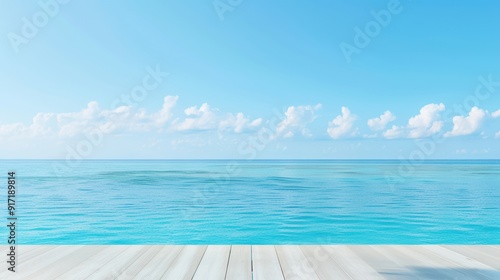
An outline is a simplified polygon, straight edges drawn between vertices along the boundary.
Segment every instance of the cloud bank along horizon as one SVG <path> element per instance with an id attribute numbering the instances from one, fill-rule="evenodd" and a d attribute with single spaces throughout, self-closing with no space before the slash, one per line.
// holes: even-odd
<path id="1" fill-rule="evenodd" d="M 334 143 L 341 140 L 355 140 L 359 143 L 382 139 L 388 141 L 395 139 L 454 138 L 468 136 L 478 140 L 487 138 L 498 139 L 499 132 L 489 131 L 482 126 L 486 122 L 493 122 L 500 117 L 500 109 L 492 112 L 475 106 L 471 108 L 467 115 L 455 115 L 456 111 L 449 109 L 442 103 L 432 103 L 424 105 L 417 113 L 406 120 L 399 118 L 389 110 L 363 121 L 345 105 L 338 109 L 338 115 L 330 114 L 327 122 L 317 120 L 320 114 L 324 115 L 326 110 L 335 112 L 335 108 L 326 108 L 320 103 L 313 105 L 291 105 L 271 118 L 260 116 L 251 117 L 242 112 L 225 112 L 205 103 L 184 108 L 181 113 L 174 113 L 180 96 L 169 95 L 164 97 L 162 105 L 157 110 L 152 112 L 137 106 L 123 105 L 110 109 L 103 108 L 95 101 L 89 102 L 86 107 L 76 112 L 38 112 L 29 124 L 21 123 L 0 124 L 0 140 L 38 141 L 42 139 L 51 140 L 61 145 L 88 138 L 95 145 L 100 145 L 103 138 L 123 137 L 128 138 L 146 134 L 156 139 L 156 144 L 148 147 L 152 149 L 165 139 L 171 139 L 165 146 L 174 150 L 177 145 L 208 147 L 215 145 L 206 139 L 216 134 L 219 142 L 232 140 L 233 146 L 241 151 L 241 143 L 252 137 L 278 143 L 282 142 L 289 143 L 295 141 L 303 144 L 319 142 L 329 142 Z M 311 126 L 316 122 L 321 129 L 315 129 Z M 131 143 L 130 148 L 134 148 L 135 144 Z"/>

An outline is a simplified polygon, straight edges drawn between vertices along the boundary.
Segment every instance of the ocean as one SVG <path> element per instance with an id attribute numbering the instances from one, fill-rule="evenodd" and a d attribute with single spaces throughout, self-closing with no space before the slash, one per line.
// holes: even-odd
<path id="1" fill-rule="evenodd" d="M 15 171 L 16 183 L 15 206 L 17 244 L 262 244 L 500 244 L 500 161 L 427 161 L 416 164 L 393 160 L 87 160 L 75 163 L 55 160 L 1 160 L 0 166 L 3 176 L 0 211 L 6 223 L 9 215 L 7 210 L 8 172 Z M 8 228 L 4 227 L 2 235 L 8 236 Z"/>

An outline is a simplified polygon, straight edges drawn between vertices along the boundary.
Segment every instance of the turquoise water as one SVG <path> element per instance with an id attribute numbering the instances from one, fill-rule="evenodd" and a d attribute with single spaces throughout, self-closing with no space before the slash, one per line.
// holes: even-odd
<path id="1" fill-rule="evenodd" d="M 5 183 L 0 195 L 2 216 L 6 218 L 7 171 L 14 170 L 17 174 L 17 241 L 22 244 L 297 244 L 500 244 L 500 161 L 432 161 L 416 165 L 395 161 L 137 161 L 86 161 L 69 165 L 64 161 L 2 160 L 0 164 Z M 7 237 L 7 230 L 4 226 L 3 233 Z"/>

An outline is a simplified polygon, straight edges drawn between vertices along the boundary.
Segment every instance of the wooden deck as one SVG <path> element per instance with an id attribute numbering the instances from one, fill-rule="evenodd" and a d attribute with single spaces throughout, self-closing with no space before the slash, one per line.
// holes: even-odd
<path id="1" fill-rule="evenodd" d="M 230 246 L 171 246 L 167 245 L 137 246 L 18 246 L 16 273 L 7 271 L 6 257 L 7 246 L 0 247 L 0 252 L 4 257 L 0 279 L 99 279 L 170 279 L 174 280 L 189 279 L 217 280 L 222 279 L 254 280 L 271 279 L 304 279 L 308 280 L 323 279 L 500 279 L 500 246 L 401 246 L 397 245 L 369 246 L 334 245 L 330 246 L 250 246 L 246 245 Z"/>

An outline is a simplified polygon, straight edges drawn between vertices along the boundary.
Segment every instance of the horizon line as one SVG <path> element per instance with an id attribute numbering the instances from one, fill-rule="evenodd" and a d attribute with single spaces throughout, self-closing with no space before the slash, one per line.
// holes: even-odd
<path id="1" fill-rule="evenodd" d="M 415 160 L 411 159 L 391 158 L 333 158 L 274 158 L 249 159 L 215 158 L 166 158 L 162 159 L 156 158 L 100 158 L 78 159 L 50 158 L 3 158 L 0 162 L 4 160 L 32 160 L 73 161 L 134 161 L 132 160 L 141 161 L 392 161 L 415 162 L 438 161 L 500 161 L 500 158 L 449 158 L 427 159 L 421 159 Z"/>

